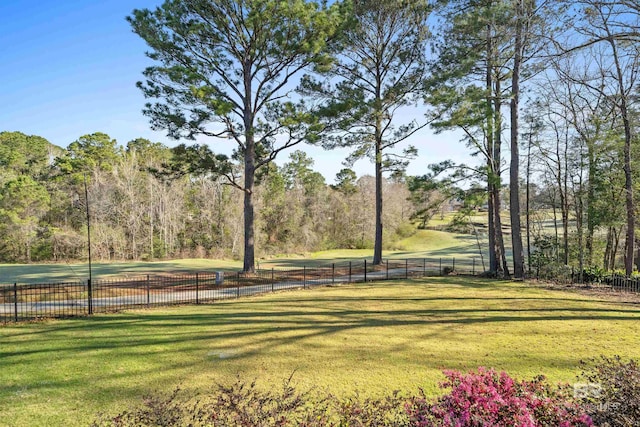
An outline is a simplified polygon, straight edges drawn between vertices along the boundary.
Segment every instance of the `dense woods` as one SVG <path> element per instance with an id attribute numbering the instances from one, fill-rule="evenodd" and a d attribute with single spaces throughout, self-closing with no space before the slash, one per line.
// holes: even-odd
<path id="1" fill-rule="evenodd" d="M 87 258 L 86 204 L 84 182 L 86 176 L 91 222 L 92 256 L 98 260 L 137 259 L 145 260 L 178 257 L 218 257 L 241 258 L 243 250 L 242 194 L 236 191 L 222 178 L 203 173 L 177 173 L 169 166 L 176 155 L 169 147 L 142 139 L 133 140 L 122 146 L 102 132 L 83 136 L 64 149 L 52 145 L 43 138 L 15 132 L 1 132 L 0 137 L 0 162 L 4 165 L 0 181 L 1 194 L 0 205 L 0 256 L 3 261 L 58 261 Z M 323 176 L 313 169 L 313 160 L 302 151 L 293 151 L 281 168 L 273 164 L 259 178 L 255 193 L 258 256 L 280 253 L 294 253 L 335 248 L 372 248 L 375 222 L 373 210 L 375 182 L 369 175 L 357 179 L 350 169 L 343 170 L 336 185 L 327 185 Z M 412 208 L 405 182 L 384 180 L 383 192 L 390 202 L 384 213 L 389 243 L 398 240 L 397 233 L 407 233 Z"/>
<path id="2" fill-rule="evenodd" d="M 86 257 L 86 182 L 92 230 L 92 250 L 96 259 L 154 259 L 172 257 L 243 257 L 245 272 L 255 269 L 255 256 L 339 248 L 375 248 L 373 261 L 381 261 L 381 249 L 408 235 L 453 200 L 461 206 L 459 217 L 486 207 L 488 267 L 493 274 L 522 276 L 535 265 L 578 267 L 578 271 L 623 269 L 630 276 L 640 259 L 636 234 L 639 140 L 640 7 L 634 1 L 452 0 L 445 2 L 343 0 L 324 6 L 307 1 L 172 1 L 154 11 L 137 9 L 128 19 L 134 32 L 147 42 L 154 65 L 146 69 L 140 87 L 149 101 L 144 110 L 154 129 L 162 130 L 182 144 L 172 147 L 146 140 L 116 141 L 103 133 L 69 137 L 69 147 L 56 147 L 42 137 L 7 131 L 0 133 L 0 260 L 15 262 L 76 260 Z M 401 151 L 394 146 L 410 137 L 416 142 L 427 125 L 435 132 L 462 131 L 463 142 L 478 159 L 476 164 L 449 162 L 429 166 L 429 142 Z M 333 184 L 314 169 L 314 161 L 305 152 L 305 143 L 353 150 Z M 372 161 L 371 176 L 357 177 L 348 166 L 361 157 Z M 406 176 L 404 169 L 418 151 L 425 168 L 422 176 Z M 216 154 L 215 142 L 228 138 L 237 145 L 232 157 Z M 412 120 L 395 121 L 412 110 Z"/>

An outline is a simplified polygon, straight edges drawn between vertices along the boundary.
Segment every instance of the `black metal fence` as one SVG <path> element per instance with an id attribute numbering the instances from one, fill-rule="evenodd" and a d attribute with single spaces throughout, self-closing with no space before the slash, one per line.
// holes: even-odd
<path id="1" fill-rule="evenodd" d="M 630 278 L 623 275 L 612 272 L 599 272 L 595 274 L 587 269 L 582 271 L 572 266 L 555 264 L 543 265 L 538 264 L 536 268 L 529 272 L 528 277 L 534 279 L 552 282 L 565 285 L 601 288 L 617 292 L 621 292 L 640 293 L 640 277 L 635 276 Z"/>
<path id="2" fill-rule="evenodd" d="M 615 274 L 596 279 L 585 277 L 580 278 L 577 274 L 574 278 L 573 283 L 576 283 L 592 287 L 597 287 L 610 289 L 616 291 L 623 292 L 640 293 L 640 278 L 634 277 L 629 278 L 621 275 Z"/>
<path id="3" fill-rule="evenodd" d="M 483 270 L 474 259 L 388 259 L 375 266 L 366 260 L 337 263 L 322 266 L 280 269 L 262 269 L 253 274 L 230 272 L 199 273 L 179 275 L 150 275 L 133 278 L 104 279 L 82 282 L 0 285 L 0 323 L 25 321 L 43 318 L 86 316 L 96 313 L 121 311 L 127 309 L 180 304 L 197 304 L 283 290 L 346 283 L 352 283 L 450 274 L 454 272 L 458 274 L 475 275 Z"/>

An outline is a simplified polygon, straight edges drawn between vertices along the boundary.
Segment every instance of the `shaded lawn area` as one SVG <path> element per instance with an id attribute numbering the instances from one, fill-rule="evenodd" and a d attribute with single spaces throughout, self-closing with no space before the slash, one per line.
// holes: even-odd
<path id="1" fill-rule="evenodd" d="M 639 353 L 637 341 L 640 307 L 567 292 L 530 287 L 525 284 L 460 277 L 447 277 L 299 290 L 199 306 L 187 306 L 0 327 L 0 425 L 21 426 L 88 425 L 99 411 L 114 413 L 140 402 L 142 395 L 156 391 L 171 391 L 178 385 L 189 393 L 206 391 L 217 383 L 232 383 L 238 375 L 249 381 L 255 378 L 263 388 L 279 384 L 293 373 L 294 382 L 303 390 L 315 386 L 346 397 L 358 390 L 361 395 L 378 396 L 395 389 L 414 394 L 420 386 L 435 396 L 442 368 L 468 370 L 483 366 L 505 370 L 517 378 L 529 379 L 542 372 L 553 382 L 573 382 L 579 371 L 579 360 L 603 354 L 637 358 Z"/>

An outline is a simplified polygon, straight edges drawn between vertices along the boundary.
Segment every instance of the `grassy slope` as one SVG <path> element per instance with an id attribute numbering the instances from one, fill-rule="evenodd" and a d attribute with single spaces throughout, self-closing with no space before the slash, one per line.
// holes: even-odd
<path id="1" fill-rule="evenodd" d="M 366 395 L 379 395 L 392 388 L 412 392 L 421 387 L 434 394 L 443 368 L 473 369 L 480 365 L 503 369 L 520 378 L 529 378 L 541 372 L 554 381 L 574 381 L 579 359 L 601 354 L 637 357 L 637 325 L 640 318 L 640 306 L 623 305 L 574 294 L 529 287 L 521 284 L 455 277 L 363 285 L 353 285 L 280 293 L 204 306 L 191 306 L 0 327 L 0 425 L 25 426 L 86 425 L 96 412 L 122 410 L 147 392 L 173 389 L 177 384 L 187 390 L 204 390 L 217 382 L 233 381 L 237 374 L 250 380 L 257 377 L 264 387 L 279 382 L 295 371 L 294 378 L 302 389 L 315 385 L 345 396 L 357 390 Z"/>
<path id="2" fill-rule="evenodd" d="M 430 257 L 465 257 L 479 257 L 476 239 L 473 235 L 468 235 L 429 230 L 419 230 L 414 235 L 398 242 L 395 245 L 398 249 L 408 254 L 412 253 L 419 256 Z"/>

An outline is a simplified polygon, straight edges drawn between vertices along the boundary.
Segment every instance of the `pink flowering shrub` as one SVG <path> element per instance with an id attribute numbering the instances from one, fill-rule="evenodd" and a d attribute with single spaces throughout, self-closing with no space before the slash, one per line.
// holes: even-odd
<path id="1" fill-rule="evenodd" d="M 576 404 L 570 402 L 567 395 L 560 390 L 551 389 L 544 381 L 544 377 L 539 377 L 532 381 L 516 381 L 504 372 L 498 373 L 491 369 L 479 368 L 477 373 L 462 374 L 456 371 L 445 371 L 446 381 L 441 384 L 441 388 L 450 388 L 451 392 L 433 401 L 427 400 L 424 396 L 412 399 L 407 407 L 412 426 L 419 427 L 445 426 L 458 427 L 492 426 L 496 427 L 577 426 L 589 426 L 593 425 L 590 417 Z"/>

